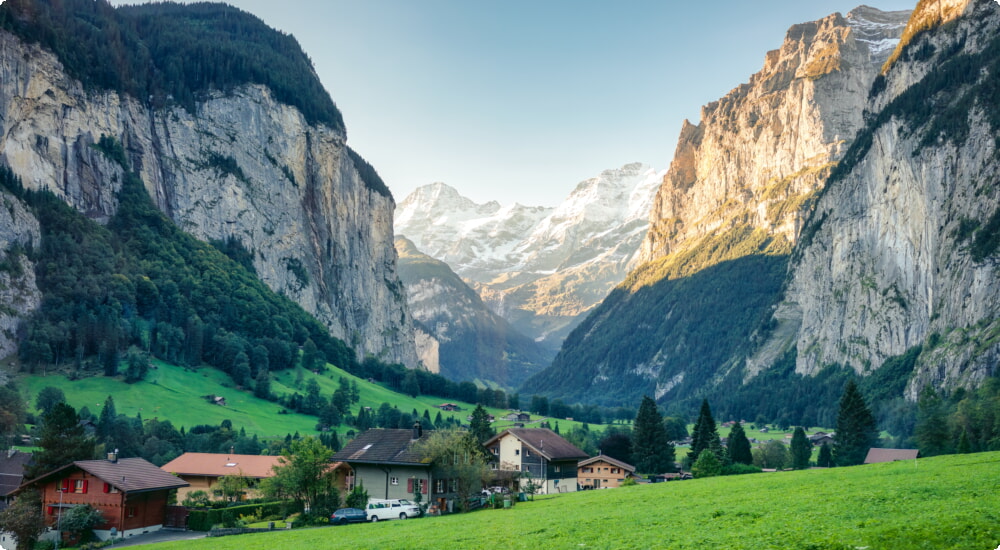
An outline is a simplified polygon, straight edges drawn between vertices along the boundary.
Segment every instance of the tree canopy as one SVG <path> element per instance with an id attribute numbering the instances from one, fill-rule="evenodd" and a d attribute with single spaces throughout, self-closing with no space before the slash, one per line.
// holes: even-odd
<path id="1" fill-rule="evenodd" d="M 632 444 L 633 462 L 638 472 L 656 474 L 673 471 L 675 454 L 674 447 L 668 440 L 662 417 L 654 400 L 648 396 L 644 396 L 637 413 L 633 430 Z"/>

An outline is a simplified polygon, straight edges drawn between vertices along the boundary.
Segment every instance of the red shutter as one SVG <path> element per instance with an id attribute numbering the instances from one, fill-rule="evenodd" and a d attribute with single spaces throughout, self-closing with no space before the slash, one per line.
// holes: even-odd
<path id="1" fill-rule="evenodd" d="M 415 481 L 411 478 L 408 479 L 407 492 L 412 493 L 413 491 L 413 481 Z"/>
<path id="2" fill-rule="evenodd" d="M 47 512 L 49 516 L 54 515 L 55 509 L 55 507 L 53 506 L 48 506 L 47 508 Z"/>
<path id="3" fill-rule="evenodd" d="M 109 493 L 110 491 L 110 484 L 105 482 L 103 485 L 103 492 L 105 493 Z"/>
<path id="4" fill-rule="evenodd" d="M 64 492 L 69 492 L 70 490 L 70 481 L 68 478 L 62 480 L 62 484 L 61 489 Z"/>
<path id="5" fill-rule="evenodd" d="M 421 489 L 423 494 L 427 495 L 428 491 L 429 480 L 423 480 Z"/>
<path id="6" fill-rule="evenodd" d="M 88 491 L 88 480 L 84 480 L 83 483 L 82 489 L 82 493 L 86 494 Z"/>

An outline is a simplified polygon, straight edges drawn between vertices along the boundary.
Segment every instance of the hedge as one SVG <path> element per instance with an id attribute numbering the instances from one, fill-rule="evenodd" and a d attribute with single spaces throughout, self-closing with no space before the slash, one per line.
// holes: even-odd
<path id="1" fill-rule="evenodd" d="M 214 509 L 206 510 L 202 509 L 190 510 L 187 525 L 190 530 L 199 531 L 210 531 L 214 525 L 220 524 L 226 527 L 234 527 L 241 516 L 254 516 L 260 518 L 271 516 L 285 516 L 300 510 L 297 503 L 289 501 L 236 506 L 220 509 Z"/>

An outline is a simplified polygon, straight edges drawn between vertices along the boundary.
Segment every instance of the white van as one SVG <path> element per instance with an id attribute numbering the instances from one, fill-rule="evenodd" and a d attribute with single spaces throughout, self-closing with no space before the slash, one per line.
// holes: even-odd
<path id="1" fill-rule="evenodd" d="M 422 511 L 417 505 L 406 499 L 369 499 L 366 511 L 370 521 L 375 522 L 380 520 L 403 519 L 418 517 Z"/>

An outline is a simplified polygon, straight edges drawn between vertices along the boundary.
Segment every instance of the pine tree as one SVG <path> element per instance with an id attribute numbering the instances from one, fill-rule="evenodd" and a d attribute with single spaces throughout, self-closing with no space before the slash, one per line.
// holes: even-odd
<path id="1" fill-rule="evenodd" d="M 828 443 L 824 442 L 821 446 L 818 455 L 817 462 L 817 466 L 825 468 L 833 467 L 833 462 L 831 449 Z"/>
<path id="2" fill-rule="evenodd" d="M 471 416 L 470 427 L 470 432 L 480 444 L 484 443 L 496 434 L 490 422 L 488 413 L 481 405 L 477 405 Z"/>
<path id="3" fill-rule="evenodd" d="M 791 441 L 791 447 L 792 469 L 808 469 L 812 451 L 812 446 L 807 437 L 802 427 L 796 427 Z"/>
<path id="4" fill-rule="evenodd" d="M 944 404 L 936 392 L 931 386 L 927 386 L 921 393 L 918 402 L 917 422 L 915 429 L 915 437 L 922 456 L 932 456 L 949 453 L 951 447 L 951 441 Z"/>
<path id="5" fill-rule="evenodd" d="M 64 403 L 57 403 L 44 419 L 39 444 L 43 450 L 34 454 L 34 463 L 25 470 L 25 479 L 31 479 L 77 460 L 87 460 L 93 458 L 95 444 L 94 440 L 86 435 L 84 428 L 79 422 L 79 418 L 74 408 Z"/>
<path id="6" fill-rule="evenodd" d="M 656 474 L 673 471 L 675 454 L 673 445 L 668 441 L 666 432 L 664 428 L 661 415 L 654 400 L 648 396 L 644 396 L 636 416 L 633 432 L 632 444 L 633 462 L 638 472 Z"/>
<path id="7" fill-rule="evenodd" d="M 878 432 L 873 414 L 865 402 L 856 383 L 853 379 L 846 384 L 845 389 L 840 401 L 837 419 L 833 453 L 834 462 L 839 466 L 856 465 L 863 462 L 870 448 L 876 444 L 878 437 Z"/>
<path id="8" fill-rule="evenodd" d="M 721 445 L 716 425 L 707 400 L 703 400 L 700 411 L 699 416 L 693 429 L 691 449 L 688 456 L 693 464 L 696 461 L 698 456 L 704 449 L 709 448 L 715 452 L 718 459 L 721 455 Z"/>
<path id="9" fill-rule="evenodd" d="M 753 464 L 753 458 L 750 443 L 740 422 L 737 422 L 733 427 L 730 432 L 728 440 L 728 453 L 731 463 L 748 464 Z"/>

